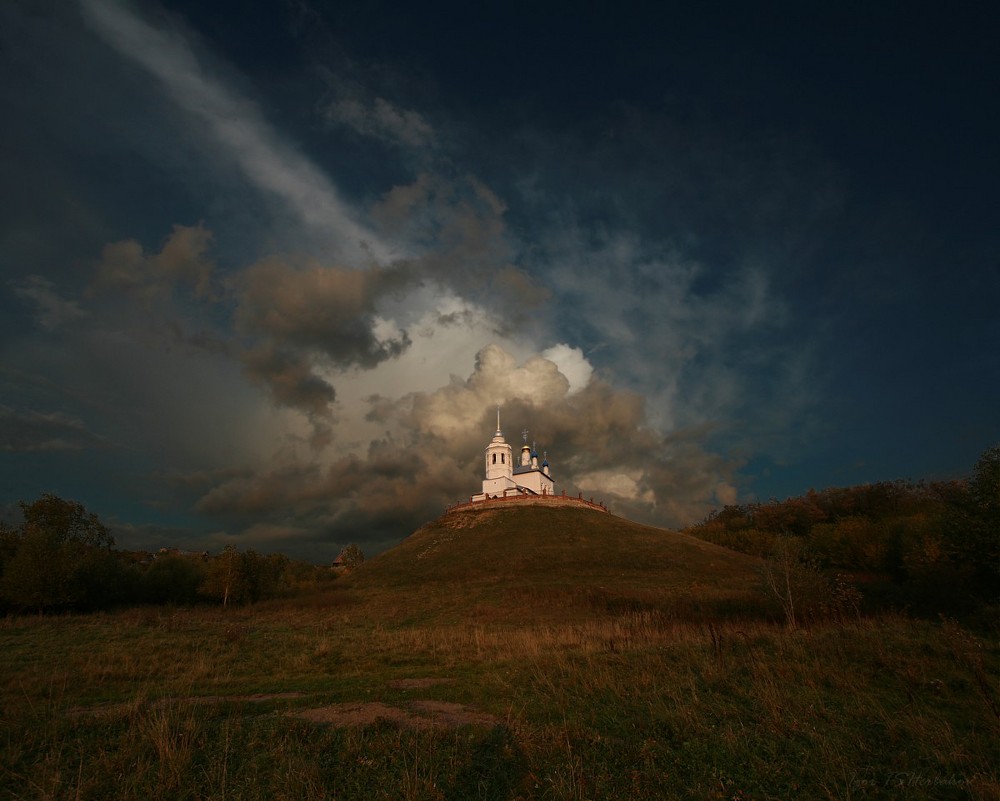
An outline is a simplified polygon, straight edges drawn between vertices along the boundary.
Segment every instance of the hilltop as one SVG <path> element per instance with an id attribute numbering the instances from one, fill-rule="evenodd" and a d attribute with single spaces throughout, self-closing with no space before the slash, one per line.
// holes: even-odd
<path id="1" fill-rule="evenodd" d="M 415 622 L 429 620 L 481 622 L 546 622 L 653 609 L 677 617 L 695 617 L 708 610 L 737 616 L 760 607 L 755 588 L 758 582 L 757 559 L 678 532 L 639 524 L 588 508 L 509 505 L 452 510 L 417 530 L 399 545 L 374 558 L 342 580 L 344 588 L 389 619 Z"/>

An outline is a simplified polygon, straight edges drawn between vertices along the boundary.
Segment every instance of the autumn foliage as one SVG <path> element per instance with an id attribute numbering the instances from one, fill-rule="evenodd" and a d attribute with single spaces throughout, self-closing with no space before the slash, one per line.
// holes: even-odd
<path id="1" fill-rule="evenodd" d="M 799 564 L 811 566 L 833 586 L 836 577 L 847 578 L 866 593 L 870 602 L 882 602 L 919 612 L 964 611 L 994 602 L 1000 594 L 1000 446 L 989 449 L 981 456 L 968 480 L 940 482 L 885 481 L 867 485 L 814 491 L 788 500 L 725 506 L 686 532 L 720 545 L 764 558 L 772 569 L 775 560 L 786 560 L 789 549 L 795 550 Z"/>

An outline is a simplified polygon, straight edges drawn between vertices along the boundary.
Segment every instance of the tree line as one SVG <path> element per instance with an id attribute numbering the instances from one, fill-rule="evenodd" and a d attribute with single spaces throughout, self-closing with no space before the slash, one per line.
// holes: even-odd
<path id="1" fill-rule="evenodd" d="M 165 549 L 157 554 L 116 550 L 111 530 L 81 504 L 46 493 L 32 503 L 20 502 L 24 522 L 14 526 L 0 522 L 0 612 L 94 611 L 132 605 L 155 604 L 195 605 L 204 604 L 240 605 L 299 594 L 320 588 L 337 576 L 328 566 L 317 566 L 279 554 L 262 555 L 251 549 L 241 551 L 229 544 L 216 556 Z M 345 549 L 344 567 L 349 570 L 364 560 L 356 544 Z"/>
<path id="2" fill-rule="evenodd" d="M 727 505 L 685 532 L 720 545 L 763 558 L 764 583 L 774 596 L 782 600 L 786 617 L 795 615 L 795 593 L 802 601 L 800 612 L 839 591 L 858 602 L 862 595 L 868 602 L 910 609 L 919 613 L 965 612 L 995 604 L 1000 598 L 1000 445 L 983 452 L 967 479 L 935 482 L 884 481 L 866 485 L 822 490 L 781 501 Z M 798 593 L 793 592 L 792 581 L 798 581 Z"/>

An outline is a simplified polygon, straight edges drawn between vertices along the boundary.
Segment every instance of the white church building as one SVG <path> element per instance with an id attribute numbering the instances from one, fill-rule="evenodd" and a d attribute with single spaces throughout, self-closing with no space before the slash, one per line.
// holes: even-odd
<path id="1" fill-rule="evenodd" d="M 506 442 L 500 427 L 500 416 L 498 408 L 497 417 L 497 429 L 485 452 L 485 477 L 482 484 L 482 492 L 471 497 L 472 503 L 491 499 L 518 496 L 553 496 L 555 492 L 548 461 L 545 456 L 540 464 L 537 451 L 527 443 L 527 431 L 522 432 L 524 441 L 517 464 L 515 462 L 511 445 Z"/>

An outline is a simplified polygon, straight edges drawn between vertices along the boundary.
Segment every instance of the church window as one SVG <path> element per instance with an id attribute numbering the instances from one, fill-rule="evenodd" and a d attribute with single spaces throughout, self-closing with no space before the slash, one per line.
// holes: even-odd
<path id="1" fill-rule="evenodd" d="M 492 460 L 495 465 L 496 462 L 496 456 L 495 452 L 492 456 Z"/>
<path id="2" fill-rule="evenodd" d="M 501 454 L 501 463 L 504 464 L 505 454 Z"/>

